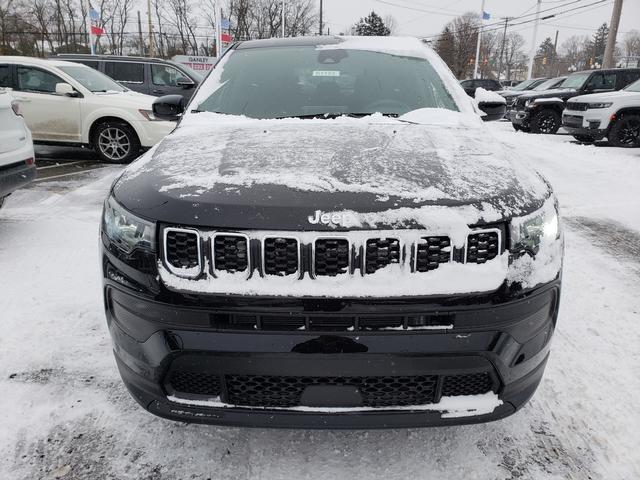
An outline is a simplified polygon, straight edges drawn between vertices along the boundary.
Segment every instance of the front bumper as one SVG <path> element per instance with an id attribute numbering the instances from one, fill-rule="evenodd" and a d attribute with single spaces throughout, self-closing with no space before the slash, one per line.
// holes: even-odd
<path id="1" fill-rule="evenodd" d="M 598 119 L 588 120 L 590 119 L 586 119 L 582 111 L 581 114 L 567 113 L 563 114 L 563 128 L 570 134 L 576 136 L 584 136 L 592 138 L 594 140 L 599 140 L 607 136 L 608 130 L 608 121 L 604 122 Z"/>
<path id="2" fill-rule="evenodd" d="M 153 146 L 174 130 L 176 126 L 176 122 L 162 121 L 140 121 L 132 122 L 140 141 L 142 147 L 148 148 Z"/>
<path id="3" fill-rule="evenodd" d="M 502 418 L 513 413 L 531 397 L 540 381 L 549 353 L 549 344 L 555 325 L 559 303 L 560 281 L 555 281 L 522 294 L 518 298 L 502 302 L 487 301 L 486 297 L 461 296 L 435 299 L 362 299 L 306 302 L 296 299 L 251 298 L 207 300 L 207 306 L 185 305 L 153 300 L 106 279 L 104 293 L 107 319 L 121 376 L 135 399 L 150 412 L 174 420 L 225 425 L 314 428 L 373 428 L 426 426 L 483 422 Z M 419 405 L 390 408 L 369 408 L 335 409 L 331 396 L 346 393 L 337 388 L 317 391 L 311 407 L 289 408 L 250 406 L 231 400 L 230 376 L 265 378 L 421 377 L 433 376 L 436 386 L 434 409 L 426 410 Z M 300 331 L 239 330 L 232 326 L 222 327 L 213 320 L 222 315 L 266 315 L 275 311 L 325 318 L 337 316 L 420 314 L 444 315 L 452 325 L 447 329 L 351 331 L 316 330 Z M 447 410 L 437 409 L 447 377 L 487 373 L 491 383 L 489 395 L 497 396 L 501 402 L 489 411 L 470 412 L 463 416 L 451 416 Z M 173 372 L 185 372 L 198 382 L 211 377 L 220 382 L 220 395 L 215 400 L 197 393 L 176 391 Z"/>
<path id="4" fill-rule="evenodd" d="M 514 124 L 520 126 L 524 126 L 524 127 L 528 126 L 529 122 L 530 115 L 528 111 L 524 110 L 511 109 L 507 113 L 507 118 Z"/>

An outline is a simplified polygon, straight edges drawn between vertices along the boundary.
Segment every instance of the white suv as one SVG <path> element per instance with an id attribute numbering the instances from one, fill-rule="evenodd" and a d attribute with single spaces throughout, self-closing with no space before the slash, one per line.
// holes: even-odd
<path id="1" fill-rule="evenodd" d="M 152 146 L 173 130 L 176 123 L 156 120 L 152 113 L 151 108 L 154 97 L 130 91 L 103 74 L 83 65 L 70 62 L 22 57 L 0 56 L 0 86 L 13 89 L 15 98 L 36 143 L 88 145 L 93 148 L 103 161 L 118 163 L 129 162 L 139 155 L 141 150 Z"/>
<path id="2" fill-rule="evenodd" d="M 619 91 L 584 95 L 572 98 L 567 104 L 563 114 L 563 127 L 579 141 L 589 143 L 606 137 L 612 145 L 620 147 L 640 147 L 640 79 Z"/>
<path id="3" fill-rule="evenodd" d="M 1 208 L 6 197 L 18 188 L 27 184 L 35 178 L 36 172 L 32 139 L 29 131 L 19 113 L 19 106 L 13 99 L 11 93 L 0 88 L 0 206 Z"/>

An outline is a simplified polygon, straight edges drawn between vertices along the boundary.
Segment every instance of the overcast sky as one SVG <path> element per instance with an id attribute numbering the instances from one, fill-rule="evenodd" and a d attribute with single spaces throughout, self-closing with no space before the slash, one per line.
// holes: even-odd
<path id="1" fill-rule="evenodd" d="M 349 26 L 373 10 L 383 17 L 390 14 L 394 17 L 397 23 L 397 30 L 394 34 L 403 35 L 430 36 L 440 33 L 445 24 L 455 17 L 468 11 L 480 11 L 482 0 L 324 0 L 324 11 L 325 25 L 329 28 L 331 33 L 349 32 Z M 596 5 L 588 6 L 599 0 L 543 0 L 541 10 L 552 9 L 543 13 L 541 17 L 557 12 L 557 17 L 541 21 L 536 41 L 538 45 L 547 36 L 554 38 L 557 29 L 559 32 L 558 46 L 567 38 L 573 35 L 592 35 L 603 22 L 609 23 L 613 6 L 613 0 L 608 0 Z M 485 0 L 485 11 L 491 14 L 491 19 L 485 22 L 487 25 L 501 21 L 504 16 L 512 17 L 525 16 L 514 23 L 533 19 L 537 0 Z M 640 0 L 624 0 L 618 40 L 622 39 L 625 32 L 634 29 L 640 30 Z M 508 31 L 518 31 L 524 36 L 529 50 L 533 31 L 533 22 L 511 27 Z M 562 14 L 560 12 L 583 6 L 586 7 Z M 486 28 L 498 28 L 494 24 Z"/>

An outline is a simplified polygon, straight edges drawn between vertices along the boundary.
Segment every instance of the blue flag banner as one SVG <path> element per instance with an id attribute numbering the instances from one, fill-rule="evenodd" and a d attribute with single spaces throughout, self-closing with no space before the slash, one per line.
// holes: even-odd
<path id="1" fill-rule="evenodd" d="M 489 20 L 490 18 L 490 13 L 483 11 L 482 14 L 482 19 L 485 20 Z"/>
<path id="2" fill-rule="evenodd" d="M 222 18 L 220 22 L 221 26 L 222 30 L 226 30 L 230 29 L 231 25 L 231 23 L 229 19 Z"/>
<path id="3" fill-rule="evenodd" d="M 92 7 L 89 8 L 89 13 L 90 19 L 94 21 L 98 21 L 100 18 L 100 16 L 98 12 Z"/>

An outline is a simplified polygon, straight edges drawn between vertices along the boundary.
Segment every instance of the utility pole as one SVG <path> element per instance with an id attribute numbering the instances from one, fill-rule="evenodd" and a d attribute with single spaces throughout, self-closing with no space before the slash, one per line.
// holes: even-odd
<path id="1" fill-rule="evenodd" d="M 286 37 L 285 36 L 285 0 L 282 0 L 281 22 L 282 26 L 282 38 Z"/>
<path id="2" fill-rule="evenodd" d="M 557 59 L 558 58 L 557 53 L 557 44 L 558 40 L 559 30 L 556 30 L 554 45 L 553 56 L 552 70 L 550 70 L 551 74 L 549 76 L 551 77 L 556 76 Z"/>
<path id="3" fill-rule="evenodd" d="M 323 0 L 320 0 L 319 19 L 319 35 L 322 36 L 323 34 Z"/>
<path id="4" fill-rule="evenodd" d="M 140 43 L 139 50 L 140 56 L 144 56 L 144 47 L 142 31 L 141 22 L 141 15 L 139 9 L 137 12 L 138 27 L 139 39 L 139 45 Z"/>
<path id="5" fill-rule="evenodd" d="M 476 79 L 478 75 L 478 70 L 480 51 L 482 28 L 484 20 L 484 16 L 485 0 L 482 0 L 481 7 L 481 11 L 480 26 L 478 31 L 476 51 L 474 71 L 473 78 Z"/>
<path id="6" fill-rule="evenodd" d="M 609 34 L 608 34 L 603 63 L 603 68 L 613 68 L 613 56 L 615 48 L 617 34 L 621 15 L 623 0 L 615 0 L 611 17 Z"/>
<path id="7" fill-rule="evenodd" d="M 504 26 L 501 48 L 499 60 L 498 77 L 498 81 L 500 81 L 501 71 L 502 73 L 503 55 L 505 46 L 506 36 L 507 27 L 510 17 L 505 17 L 504 20 L 505 21 Z"/>
<path id="8" fill-rule="evenodd" d="M 148 53 L 149 57 L 153 57 L 154 55 L 154 41 L 152 27 L 151 0 L 147 0 L 148 14 L 148 28 L 149 42 L 149 46 Z"/>
<path id="9" fill-rule="evenodd" d="M 536 13 L 533 33 L 530 54 L 528 69 L 527 79 L 531 79 L 532 77 L 533 66 L 534 58 L 536 50 L 536 45 L 537 33 L 539 24 L 540 16 L 541 0 L 537 0 Z"/>

